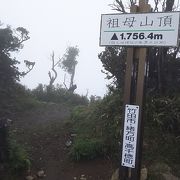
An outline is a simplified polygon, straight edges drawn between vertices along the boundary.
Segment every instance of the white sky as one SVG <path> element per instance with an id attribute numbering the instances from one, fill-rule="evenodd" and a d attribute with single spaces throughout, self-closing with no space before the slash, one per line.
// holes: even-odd
<path id="1" fill-rule="evenodd" d="M 79 47 L 80 51 L 77 68 L 75 76 L 75 82 L 78 87 L 76 91 L 77 93 L 85 95 L 88 88 L 90 94 L 103 96 L 107 92 L 106 86 L 107 82 L 103 73 L 101 73 L 102 65 L 97 56 L 104 48 L 99 48 L 100 18 L 102 13 L 112 13 L 111 8 L 107 5 L 114 2 L 111 0 L 74 0 L 76 1 L 66 0 L 6 0 L 1 2 L 0 11 L 0 19 L 2 23 L 11 25 L 13 29 L 20 26 L 26 28 L 30 33 L 30 39 L 24 43 L 24 48 L 15 56 L 22 62 L 26 59 L 30 61 L 35 61 L 36 64 L 33 70 L 24 78 L 20 82 L 30 88 L 35 88 L 39 83 L 48 84 L 49 82 L 48 72 L 51 66 L 50 55 L 54 49 L 56 59 L 64 54 L 67 47 L 76 45 Z M 63 71 L 58 67 L 58 78 L 55 83 L 63 84 Z"/>
<path id="2" fill-rule="evenodd" d="M 24 48 L 16 55 L 17 59 L 23 62 L 23 60 L 35 61 L 36 64 L 33 70 L 24 78 L 20 82 L 30 88 L 35 88 L 39 83 L 48 84 L 49 82 L 48 72 L 51 66 L 50 55 L 54 49 L 56 59 L 64 54 L 67 47 L 70 46 L 79 46 L 80 52 L 78 59 L 78 63 L 75 76 L 75 82 L 78 87 L 76 91 L 77 93 L 85 95 L 88 88 L 90 94 L 103 96 L 107 92 L 106 85 L 108 82 L 104 79 L 105 75 L 101 73 L 102 65 L 97 56 L 104 48 L 99 47 L 100 22 L 101 14 L 112 13 L 117 13 L 114 11 L 107 5 L 113 3 L 114 0 L 36 0 L 5 0 L 1 2 L 0 11 L 0 19 L 4 24 L 8 24 L 12 26 L 12 28 L 16 28 L 20 26 L 26 28 L 30 33 L 30 40 L 24 43 Z M 55 83 L 63 84 L 63 72 L 59 67 L 58 72 L 58 78 Z M 22 66 L 21 64 L 21 70 L 23 70 Z"/>

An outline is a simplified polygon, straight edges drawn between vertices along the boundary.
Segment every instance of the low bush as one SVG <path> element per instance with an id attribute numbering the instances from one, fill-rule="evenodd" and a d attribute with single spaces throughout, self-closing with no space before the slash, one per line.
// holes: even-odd
<path id="1" fill-rule="evenodd" d="M 111 156 L 111 154 L 117 154 L 118 152 L 120 136 L 120 123 L 122 118 L 121 114 L 122 106 L 121 95 L 118 93 L 108 95 L 101 100 L 94 101 L 87 106 L 79 106 L 74 109 L 71 116 L 73 127 L 73 132 L 77 133 L 77 137 L 74 142 L 71 155 L 75 157 L 72 157 L 77 160 L 84 159 L 91 159 L 97 157 L 98 155 L 103 156 L 107 156 L 105 155 Z M 87 147 L 89 148 L 87 153 Z M 97 146 L 97 150 L 96 147 L 94 147 Z"/>
<path id="2" fill-rule="evenodd" d="M 146 118 L 149 125 L 160 129 L 166 134 L 166 133 L 170 133 L 175 135 L 176 136 L 180 135 L 180 98 L 179 96 L 169 97 L 155 97 L 157 96 L 150 98 L 147 99 L 146 108 Z"/>
<path id="3" fill-rule="evenodd" d="M 10 139 L 8 145 L 9 143 L 8 153 L 9 157 L 8 158 L 8 164 L 9 168 L 12 172 L 13 173 L 18 174 L 24 172 L 24 171 L 29 169 L 31 164 L 29 157 L 25 149 L 25 148 L 20 145 L 14 140 Z"/>
<path id="4" fill-rule="evenodd" d="M 56 86 L 50 87 L 45 85 L 39 84 L 39 86 L 33 90 L 31 92 L 32 95 L 38 100 L 46 102 L 52 102 L 56 103 L 65 104 L 72 107 L 78 105 L 86 105 L 88 104 L 88 100 L 86 96 L 81 96 L 78 94 L 73 93 L 69 92 L 65 89 L 58 85 L 55 87 Z"/>
<path id="5" fill-rule="evenodd" d="M 74 141 L 71 151 L 71 156 L 76 160 L 87 159 L 91 159 L 100 156 L 109 156 L 116 159 L 116 161 L 119 160 L 119 142 L 121 139 L 121 124 L 123 119 L 122 114 L 122 100 L 121 93 L 114 93 L 106 96 L 102 100 L 94 101 L 87 106 L 79 106 L 74 108 L 71 119 L 74 133 L 78 134 L 77 135 Z M 175 168 L 180 166 L 179 153 L 180 155 L 180 99 L 178 94 L 170 97 L 164 97 L 158 96 L 148 97 L 146 102 L 146 106 L 144 114 L 144 132 L 143 155 L 143 164 L 147 167 L 153 163 L 158 162 L 163 162 L 171 166 L 177 176 L 180 176 L 180 171 Z"/>
<path id="6" fill-rule="evenodd" d="M 11 91 L 11 93 L 7 94 L 5 93 L 4 95 L 0 94 L 3 96 L 2 100 L 0 104 L 0 113 L 1 117 L 3 116 L 7 117 L 11 117 L 11 115 L 17 112 L 22 111 L 20 112 L 31 109 L 40 105 L 41 103 L 31 95 L 30 90 L 23 86 L 17 83 L 16 83 Z M 7 98 L 4 98 L 5 97 Z"/>
<path id="7" fill-rule="evenodd" d="M 81 138 L 77 138 L 71 149 L 70 155 L 75 161 L 79 161 L 81 158 L 81 160 L 84 159 L 93 159 L 99 156 L 103 156 L 101 155 L 105 152 L 102 152 L 103 146 L 103 142 L 101 140 L 95 139 Z"/>
<path id="8" fill-rule="evenodd" d="M 162 162 L 169 165 L 173 170 L 177 176 L 180 176 L 180 172 L 178 168 L 176 168 L 180 166 L 180 160 L 179 158 L 180 150 L 180 100 L 179 95 L 170 96 L 156 96 L 147 98 L 145 114 L 144 121 L 144 134 L 143 159 L 143 164 L 146 164 L 146 166 L 150 166 L 153 163 Z"/>

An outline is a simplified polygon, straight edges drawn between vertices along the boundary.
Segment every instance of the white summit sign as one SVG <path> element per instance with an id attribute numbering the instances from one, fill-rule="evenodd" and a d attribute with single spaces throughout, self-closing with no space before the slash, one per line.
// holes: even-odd
<path id="1" fill-rule="evenodd" d="M 180 12 L 167 12 L 165 13 L 158 13 L 124 14 L 105 14 L 101 15 L 101 19 L 100 40 L 100 46 L 157 46 L 170 46 L 175 47 L 178 45 L 179 25 L 179 18 Z"/>

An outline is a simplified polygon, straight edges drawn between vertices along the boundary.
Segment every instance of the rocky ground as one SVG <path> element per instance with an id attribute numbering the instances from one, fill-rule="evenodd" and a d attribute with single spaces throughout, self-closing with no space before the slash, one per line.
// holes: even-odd
<path id="1" fill-rule="evenodd" d="M 71 144 L 73 141 L 73 136 L 75 136 L 66 122 L 70 115 L 70 113 L 67 107 L 54 104 L 47 104 L 42 107 L 35 110 L 30 110 L 19 114 L 14 121 L 12 128 L 12 131 L 19 143 L 23 144 L 27 148 L 31 158 L 32 163 L 31 170 L 25 175 L 23 175 L 22 179 L 25 179 L 29 174 L 29 178 L 33 178 L 38 179 L 37 173 L 41 173 L 38 176 L 46 180 L 109 180 L 114 168 L 111 160 L 107 159 L 96 159 L 96 160 L 80 162 L 76 163 L 71 160 L 68 155 Z"/>

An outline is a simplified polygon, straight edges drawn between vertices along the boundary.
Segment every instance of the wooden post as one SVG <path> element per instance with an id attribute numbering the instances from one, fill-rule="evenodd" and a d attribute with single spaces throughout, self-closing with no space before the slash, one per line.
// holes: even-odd
<path id="1" fill-rule="evenodd" d="M 139 106 L 139 116 L 138 131 L 137 140 L 136 161 L 136 165 L 134 169 L 123 167 L 120 168 L 120 174 L 119 179 L 122 180 L 140 180 L 141 160 L 142 152 L 143 132 L 143 120 L 142 116 L 143 108 L 143 104 L 144 84 L 145 74 L 146 64 L 146 60 L 147 48 L 128 48 L 127 53 L 127 57 L 126 72 L 125 77 L 124 98 L 124 103 L 123 108 L 124 106 L 124 113 L 125 111 L 125 105 L 128 104 L 135 104 Z M 139 6 L 132 6 L 131 8 L 131 12 L 150 12 L 151 8 L 151 6 L 147 4 L 146 4 L 145 0 L 139 0 Z M 135 63 L 135 59 L 139 60 L 138 61 L 138 64 L 137 77 L 134 77 L 134 76 L 133 72 L 132 72 L 136 65 Z M 133 87 L 132 82 L 136 78 L 137 83 Z M 124 127 L 124 124 L 121 126 Z"/>
<path id="2" fill-rule="evenodd" d="M 134 48 L 128 48 L 127 51 L 127 61 L 126 65 L 125 82 L 124 91 L 123 108 L 123 113 L 124 111 L 123 116 L 125 112 L 125 106 L 126 104 L 130 104 L 131 103 L 132 91 L 132 77 L 133 79 L 132 74 L 133 64 L 134 52 Z M 125 167 L 121 166 L 120 165 L 120 169 L 119 173 L 121 177 L 119 177 L 120 179 L 125 180 L 128 175 L 132 172 L 129 171 L 131 170 Z M 131 12 L 136 12 L 138 7 L 134 5 L 134 6 L 131 7 Z M 122 123 L 122 127 L 124 127 L 124 120 Z M 123 136 L 121 138 L 121 142 L 123 142 Z M 123 129 L 122 134 L 123 135 L 124 131 Z"/>
<path id="3" fill-rule="evenodd" d="M 139 105 L 139 119 L 138 128 L 137 141 L 136 160 L 136 167 L 132 172 L 132 180 L 140 180 L 141 163 L 142 155 L 143 136 L 143 128 L 144 130 L 143 123 L 143 103 L 144 89 L 144 85 L 146 66 L 146 60 L 147 48 L 138 48 L 139 51 L 137 55 L 138 61 L 138 69 L 137 82 L 135 102 L 136 105 Z M 145 3 L 145 0 L 139 0 L 139 7 L 138 12 L 150 12 L 151 8 L 151 6 Z"/>

